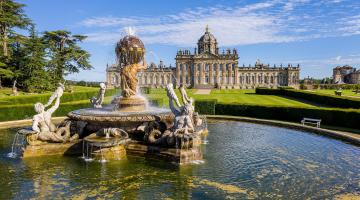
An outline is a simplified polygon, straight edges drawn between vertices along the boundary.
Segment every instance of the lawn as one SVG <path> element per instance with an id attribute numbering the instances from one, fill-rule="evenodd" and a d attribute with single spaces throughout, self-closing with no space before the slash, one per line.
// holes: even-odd
<path id="1" fill-rule="evenodd" d="M 315 107 L 314 105 L 283 97 L 272 95 L 261 95 L 255 94 L 255 90 L 212 90 L 210 94 L 195 94 L 196 88 L 187 90 L 189 96 L 193 97 L 195 100 L 212 99 L 217 99 L 219 103 L 237 103 L 255 105 L 274 105 L 278 106 L 299 107 Z M 146 96 L 150 98 L 161 98 L 165 99 L 164 103 L 167 105 L 168 103 L 165 89 L 152 89 Z M 176 91 L 178 97 L 181 98 L 181 97 L 177 89 Z"/>
<path id="2" fill-rule="evenodd" d="M 359 94 L 355 94 L 353 91 L 355 90 L 342 90 L 342 96 L 343 96 L 353 97 L 360 98 L 360 92 Z M 336 90 L 325 89 L 327 90 L 313 90 L 309 92 L 311 92 L 330 95 L 335 95 L 334 91 Z"/>

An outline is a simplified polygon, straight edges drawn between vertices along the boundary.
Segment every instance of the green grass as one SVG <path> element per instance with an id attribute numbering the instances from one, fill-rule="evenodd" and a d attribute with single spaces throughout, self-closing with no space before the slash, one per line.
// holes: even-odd
<path id="1" fill-rule="evenodd" d="M 195 94 L 196 89 L 187 89 L 188 96 L 192 97 L 196 100 L 217 99 L 219 103 L 238 103 L 252 105 L 269 105 L 278 106 L 301 107 L 317 107 L 309 103 L 306 103 L 286 98 L 274 95 L 261 95 L 255 94 L 255 90 L 212 90 L 210 94 L 205 95 Z M 150 93 L 145 96 L 152 98 L 160 98 L 167 99 L 166 93 L 165 89 L 152 89 Z M 181 97 L 177 89 L 176 91 L 178 97 L 181 98 Z M 169 101 L 165 100 L 164 102 L 167 106 L 168 102 Z"/>
<path id="2" fill-rule="evenodd" d="M 355 90 L 342 90 L 342 96 L 356 97 L 360 98 L 360 92 L 359 94 L 355 94 L 353 91 Z M 314 90 L 311 92 L 322 94 L 333 95 L 335 96 L 334 90 L 335 92 L 335 90 L 328 89 L 326 90 Z"/>

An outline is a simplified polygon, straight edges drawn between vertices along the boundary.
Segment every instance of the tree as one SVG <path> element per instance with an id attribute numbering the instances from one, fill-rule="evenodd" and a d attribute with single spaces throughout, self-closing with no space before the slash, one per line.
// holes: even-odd
<path id="1" fill-rule="evenodd" d="M 10 70 L 3 67 L 7 67 L 6 66 L 4 63 L 0 62 L 0 88 L 2 88 L 2 79 L 4 78 L 8 78 L 8 79 L 12 78 L 14 74 L 12 74 L 14 73 Z"/>
<path id="2" fill-rule="evenodd" d="M 71 35 L 71 32 L 63 30 L 59 30 L 55 31 L 49 31 L 45 32 L 43 38 L 46 45 L 46 50 L 49 61 L 47 65 L 49 72 L 53 75 L 52 79 L 54 85 L 61 81 L 64 81 L 64 76 L 72 73 L 76 73 L 80 71 L 80 69 L 87 70 L 92 68 L 89 61 L 90 54 L 79 46 L 78 43 L 83 41 L 87 37 L 80 35 Z"/>
<path id="3" fill-rule="evenodd" d="M 14 33 L 13 29 L 16 28 L 24 29 L 28 27 L 31 23 L 30 19 L 24 14 L 24 4 L 17 3 L 12 0 L 0 0 L 0 44 L 2 47 L 2 56 L 6 57 L 9 56 L 9 48 L 8 50 L 9 36 L 13 33 Z"/>
<path id="4" fill-rule="evenodd" d="M 21 83 L 24 90 L 31 92 L 38 92 L 51 89 L 53 86 L 50 85 L 50 77 L 48 73 L 45 68 L 47 63 L 45 49 L 46 48 L 42 38 L 38 36 L 33 25 L 30 30 L 30 34 L 28 38 L 24 44 L 24 50 L 25 54 L 22 59 L 23 63 L 20 68 L 21 74 Z"/>

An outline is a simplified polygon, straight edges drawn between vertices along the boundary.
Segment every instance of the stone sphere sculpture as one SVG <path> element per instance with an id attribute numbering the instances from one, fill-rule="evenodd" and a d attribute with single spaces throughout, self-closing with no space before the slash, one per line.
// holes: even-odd
<path id="1" fill-rule="evenodd" d="M 122 96 L 115 99 L 113 103 L 117 103 L 117 109 L 124 111 L 140 111 L 145 109 L 146 102 L 145 99 L 139 96 L 136 96 L 137 92 L 137 84 L 138 86 L 137 73 L 141 70 L 146 69 L 146 66 L 144 58 L 145 52 L 145 47 L 142 41 L 138 37 L 131 35 L 127 35 L 120 40 L 116 45 L 115 52 L 117 57 L 118 63 L 121 69 L 120 78 L 121 76 L 121 84 Z"/>

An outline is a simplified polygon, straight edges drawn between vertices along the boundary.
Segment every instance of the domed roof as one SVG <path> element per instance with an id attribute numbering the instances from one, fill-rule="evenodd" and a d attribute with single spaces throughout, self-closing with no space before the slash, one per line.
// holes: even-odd
<path id="1" fill-rule="evenodd" d="M 206 30 L 203 36 L 201 36 L 198 42 L 201 43 L 216 43 L 216 39 L 213 34 L 210 33 L 208 27 L 207 25 Z"/>

